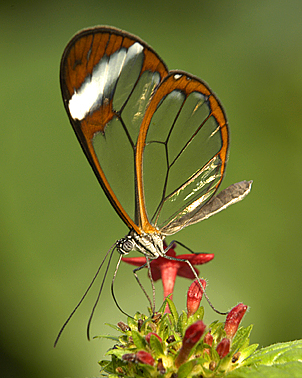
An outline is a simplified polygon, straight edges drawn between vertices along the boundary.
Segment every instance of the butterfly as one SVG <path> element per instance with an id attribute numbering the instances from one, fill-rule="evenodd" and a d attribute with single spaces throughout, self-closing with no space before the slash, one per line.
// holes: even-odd
<path id="1" fill-rule="evenodd" d="M 69 42 L 63 54 L 60 69 L 60 83 L 64 105 L 71 124 L 83 150 L 99 182 L 112 206 L 129 229 L 129 233 L 114 244 L 121 256 L 134 250 L 144 254 L 147 260 L 165 256 L 167 250 L 163 244 L 166 236 L 174 234 L 184 228 L 208 218 L 232 204 L 242 200 L 251 190 L 252 181 L 243 181 L 232 185 L 215 195 L 224 175 L 227 161 L 229 142 L 229 132 L 225 113 L 217 97 L 202 80 L 186 72 L 178 70 L 170 71 L 156 52 L 138 37 L 113 27 L 101 26 L 80 31 Z"/>

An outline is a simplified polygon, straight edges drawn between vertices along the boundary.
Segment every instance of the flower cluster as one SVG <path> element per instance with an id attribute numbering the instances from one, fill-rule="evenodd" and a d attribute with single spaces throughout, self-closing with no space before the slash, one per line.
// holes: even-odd
<path id="1" fill-rule="evenodd" d="M 248 307 L 240 303 L 229 312 L 224 323 L 214 322 L 207 327 L 203 321 L 204 310 L 200 303 L 206 287 L 206 281 L 200 278 L 196 279 L 196 275 L 184 260 L 189 260 L 192 266 L 205 263 L 213 259 L 213 254 L 188 254 L 176 256 L 181 260 L 172 260 L 160 257 L 150 262 L 152 276 L 154 281 L 162 279 L 165 299 L 159 311 L 148 316 L 138 313 L 132 318 L 128 318 L 127 324 L 119 321 L 118 326 L 110 325 L 123 334 L 119 337 L 105 336 L 116 342 L 115 346 L 106 353 L 111 356 L 111 361 L 104 360 L 100 362 L 103 374 L 112 377 L 176 377 L 180 378 L 201 377 L 221 377 L 240 366 L 247 365 L 246 359 L 255 351 L 258 345 L 249 345 L 249 337 L 252 327 L 239 328 L 240 323 Z M 172 300 L 173 290 L 176 276 L 183 276 L 194 280 L 187 292 L 187 310 L 179 315 Z M 140 267 L 146 261 L 144 257 L 123 258 L 123 261 Z M 174 248 L 166 252 L 168 256 L 175 257 Z M 195 273 L 199 274 L 198 270 L 194 267 Z"/>
<path id="2" fill-rule="evenodd" d="M 112 377 L 135 377 L 139 376 L 152 377 L 223 377 L 226 373 L 246 364 L 246 360 L 256 349 L 258 345 L 249 345 L 249 336 L 252 327 L 239 328 L 240 322 L 248 307 L 240 303 L 229 312 L 224 323 L 214 322 L 207 327 L 203 321 L 203 307 L 199 307 L 193 313 L 191 308 L 192 300 L 192 293 L 196 292 L 196 282 L 194 282 L 189 289 L 187 297 L 187 312 L 183 311 L 179 316 L 172 301 L 168 297 L 156 314 L 148 316 L 138 313 L 132 318 L 128 318 L 127 324 L 120 322 L 117 327 L 111 326 L 120 332 L 122 336 L 114 338 L 116 345 L 108 351 L 106 355 L 111 355 L 111 361 L 100 361 L 103 374 Z M 169 305 L 170 313 L 164 313 L 166 305 Z"/>

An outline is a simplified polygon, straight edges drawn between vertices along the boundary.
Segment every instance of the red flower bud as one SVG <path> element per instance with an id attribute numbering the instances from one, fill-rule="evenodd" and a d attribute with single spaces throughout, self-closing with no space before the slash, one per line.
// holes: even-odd
<path id="1" fill-rule="evenodd" d="M 152 332 L 148 333 L 145 337 L 145 339 L 148 343 L 149 345 L 150 341 L 151 335 L 153 335 L 158 338 L 159 341 L 162 342 L 162 340 L 156 333 Z"/>
<path id="2" fill-rule="evenodd" d="M 206 327 L 202 320 L 196 322 L 187 328 L 183 341 L 183 345 L 185 344 L 194 346 L 199 340 L 204 332 L 204 331 Z"/>
<path id="3" fill-rule="evenodd" d="M 218 345 L 217 344 L 216 350 L 219 355 L 219 356 L 221 359 L 223 358 L 229 353 L 230 349 L 230 340 L 227 338 L 223 338 Z"/>
<path id="4" fill-rule="evenodd" d="M 205 336 L 204 338 L 204 342 L 210 346 L 212 346 L 213 342 L 213 337 L 209 331 Z"/>
<path id="5" fill-rule="evenodd" d="M 187 309 L 188 317 L 189 317 L 195 313 L 198 309 L 202 298 L 203 292 L 197 279 L 191 285 L 188 290 L 187 295 Z M 205 290 L 206 285 L 206 281 L 202 279 L 200 279 L 202 285 Z"/>
<path id="6" fill-rule="evenodd" d="M 136 353 L 136 360 L 141 363 L 153 366 L 155 361 L 154 360 L 151 354 L 143 350 L 141 350 Z"/>
<path id="7" fill-rule="evenodd" d="M 228 338 L 232 339 L 236 333 L 240 323 L 248 307 L 248 306 L 245 305 L 241 303 L 240 303 L 232 309 L 228 314 L 226 320 L 224 328 L 227 336 Z"/>
<path id="8" fill-rule="evenodd" d="M 175 361 L 175 366 L 178 367 L 182 365 L 187 359 L 191 350 L 194 346 L 200 339 L 203 334 L 206 327 L 202 320 L 196 322 L 187 328 L 187 329 L 184 336 L 182 346 L 177 357 Z"/>

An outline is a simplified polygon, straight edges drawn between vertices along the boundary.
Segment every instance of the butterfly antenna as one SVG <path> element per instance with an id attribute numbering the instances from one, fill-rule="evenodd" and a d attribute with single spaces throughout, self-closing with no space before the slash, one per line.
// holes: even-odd
<path id="1" fill-rule="evenodd" d="M 90 339 L 90 327 L 91 323 L 95 310 L 100 298 L 104 284 L 109 268 L 113 254 L 116 248 L 115 249 L 115 244 L 114 244 L 107 253 L 103 261 L 105 261 L 106 258 L 111 248 L 113 248 L 110 255 L 106 269 L 104 275 L 100 289 L 96 300 L 93 307 L 88 321 L 87 328 L 87 337 L 89 341 Z M 114 249 L 113 247 L 114 245 Z"/>
<path id="2" fill-rule="evenodd" d="M 197 274 L 195 270 L 189 260 L 185 259 L 178 259 L 180 258 L 165 255 L 164 257 L 169 260 L 179 261 L 186 262 L 192 271 L 194 275 L 197 280 L 202 291 L 204 296 L 206 299 L 209 305 L 212 309 L 215 312 L 220 315 L 226 315 L 229 313 L 227 312 L 222 312 L 216 309 L 212 303 L 211 302 L 206 292 L 201 283 L 200 279 Z M 168 251 L 173 245 L 175 241 L 172 241 L 169 245 L 165 250 L 166 251 Z M 193 253 L 196 254 L 196 253 L 192 251 L 181 243 L 178 243 L 182 246 Z"/>
<path id="3" fill-rule="evenodd" d="M 117 273 L 122 257 L 122 255 L 121 254 L 117 263 L 115 271 L 113 277 L 111 285 L 111 291 L 113 299 L 117 307 L 120 311 L 122 313 L 126 316 L 132 318 L 134 318 L 133 317 L 125 312 L 120 306 L 117 301 L 116 297 L 114 293 L 114 284 Z"/>
<path id="4" fill-rule="evenodd" d="M 96 273 L 88 287 L 81 299 L 69 316 L 61 328 L 56 339 L 54 343 L 54 346 L 55 348 L 60 338 L 63 331 L 78 308 L 81 304 L 88 293 L 93 284 L 97 277 L 108 255 L 111 250 L 115 245 L 114 243 L 110 248 L 106 254 L 99 267 Z"/>
<path id="5" fill-rule="evenodd" d="M 153 300 L 152 307 L 151 305 L 153 316 L 155 313 L 155 289 L 154 280 L 153 280 L 151 268 L 150 264 L 150 260 L 147 255 L 146 258 L 146 259 L 148 271 L 148 276 L 151 282 L 152 290 Z M 149 296 L 147 296 L 149 300 L 150 302 Z"/>

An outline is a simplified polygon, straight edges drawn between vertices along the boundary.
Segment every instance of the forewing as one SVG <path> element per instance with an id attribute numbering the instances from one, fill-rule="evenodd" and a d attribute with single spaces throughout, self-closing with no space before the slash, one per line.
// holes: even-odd
<path id="1" fill-rule="evenodd" d="M 139 233 L 137 199 L 135 164 L 135 152 L 139 131 L 148 104 L 154 89 L 168 72 L 165 65 L 154 51 L 138 38 L 130 34 L 113 28 L 103 27 L 85 30 L 76 35 L 67 46 L 62 57 L 60 75 L 61 89 L 65 107 L 73 127 L 89 162 L 112 205 L 127 225 Z"/>
<path id="2" fill-rule="evenodd" d="M 162 232 L 168 229 L 170 224 L 177 222 L 185 215 L 194 215 L 213 196 L 221 182 L 225 169 L 228 146 L 228 129 L 225 114 L 218 100 L 206 84 L 197 78 L 180 71 L 172 71 L 163 81 L 157 89 L 147 109 L 138 139 L 136 160 L 138 181 L 138 190 L 143 229 L 147 229 L 149 224 L 156 227 Z"/>

